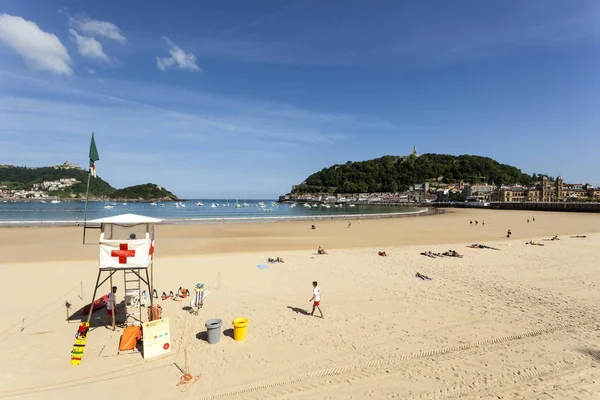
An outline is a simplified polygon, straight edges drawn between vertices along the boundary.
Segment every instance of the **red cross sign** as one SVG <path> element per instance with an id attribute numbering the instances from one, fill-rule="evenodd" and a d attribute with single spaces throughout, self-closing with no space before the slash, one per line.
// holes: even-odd
<path id="1" fill-rule="evenodd" d="M 111 253 L 111 257 L 118 257 L 119 259 L 119 264 L 127 264 L 127 261 L 128 257 L 134 257 L 135 255 L 135 250 L 129 250 L 128 248 L 128 244 L 121 244 L 119 245 L 120 249 L 118 250 L 112 250 Z"/>

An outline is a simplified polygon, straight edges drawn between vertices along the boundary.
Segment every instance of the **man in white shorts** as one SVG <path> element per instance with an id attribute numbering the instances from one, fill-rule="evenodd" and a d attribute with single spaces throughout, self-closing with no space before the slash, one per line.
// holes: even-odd
<path id="1" fill-rule="evenodd" d="M 317 281 L 313 281 L 313 295 L 309 302 L 313 302 L 313 306 L 312 311 L 309 315 L 313 316 L 316 308 L 318 309 L 321 315 L 322 316 L 319 317 L 324 318 L 322 310 L 320 308 L 320 302 L 321 292 Z"/>

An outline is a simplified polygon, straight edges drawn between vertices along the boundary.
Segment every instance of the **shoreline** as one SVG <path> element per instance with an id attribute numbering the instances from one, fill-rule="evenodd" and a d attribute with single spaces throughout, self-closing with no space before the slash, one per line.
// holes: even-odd
<path id="1" fill-rule="evenodd" d="M 447 211 L 433 211 L 434 209 L 427 208 L 415 211 L 365 214 L 352 214 L 301 216 L 252 217 L 222 217 L 200 218 L 184 218 L 180 219 L 170 218 L 166 218 L 158 225 L 190 225 L 206 223 L 266 223 L 296 221 L 323 220 L 375 219 L 396 218 L 435 215 L 444 213 Z M 23 227 L 63 227 L 74 226 L 83 227 L 83 221 L 75 220 L 55 220 L 46 221 L 38 220 L 32 221 L 21 220 L 17 221 L 0 221 L 0 229 L 4 228 Z M 89 224 L 88 222 L 87 227 L 99 227 L 99 224 Z"/>
<path id="2" fill-rule="evenodd" d="M 157 224 L 156 229 L 156 257 L 185 257 L 209 254 L 237 254 L 251 252 L 265 252 L 276 258 L 278 252 L 299 250 L 314 252 L 319 245 L 328 250 L 354 248 L 377 247 L 383 250 L 401 245 L 414 245 L 423 246 L 423 252 L 438 243 L 484 243 L 490 241 L 525 242 L 533 238 L 572 235 L 581 233 L 600 233 L 600 215 L 552 212 L 530 212 L 465 209 L 456 209 L 449 213 L 431 214 L 426 218 L 416 218 L 426 214 L 410 214 L 400 218 L 381 218 L 363 219 L 353 216 L 345 220 L 328 218 L 319 220 L 272 221 L 268 223 L 252 220 L 246 222 Z M 1 264 L 54 261 L 97 261 L 98 251 L 99 229 L 86 230 L 86 243 L 82 246 L 83 226 L 45 226 L 36 228 L 32 226 L 20 227 L 15 226 L 10 229 L 0 229 L 0 253 L 4 255 Z M 511 239 L 506 238 L 506 229 L 511 229 L 514 235 Z M 470 220 L 482 222 L 478 225 L 469 225 Z M 525 222 L 533 216 L 537 220 L 533 223 Z M 311 225 L 316 225 L 317 229 L 311 229 Z"/>

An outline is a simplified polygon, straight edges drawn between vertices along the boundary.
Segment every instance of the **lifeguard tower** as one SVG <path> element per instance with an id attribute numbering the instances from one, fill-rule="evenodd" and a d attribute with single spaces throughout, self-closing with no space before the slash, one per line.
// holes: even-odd
<path id="1" fill-rule="evenodd" d="M 100 224 L 100 238 L 99 267 L 97 279 L 92 300 L 92 305 L 99 289 L 108 279 L 112 291 L 114 273 L 124 271 L 124 283 L 125 305 L 126 312 L 125 325 L 141 325 L 142 321 L 141 308 L 143 301 L 147 307 L 152 306 L 153 298 L 154 225 L 161 222 L 161 219 L 133 214 L 125 214 L 110 217 L 87 221 L 90 224 Z M 91 319 L 93 308 L 90 308 L 87 320 L 88 325 Z M 147 288 L 146 294 L 142 287 Z"/>

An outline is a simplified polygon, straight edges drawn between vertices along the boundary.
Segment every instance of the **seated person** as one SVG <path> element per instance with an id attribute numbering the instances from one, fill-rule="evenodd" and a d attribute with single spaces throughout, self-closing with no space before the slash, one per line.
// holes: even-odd
<path id="1" fill-rule="evenodd" d="M 386 252 L 384 251 L 379 251 L 378 254 L 380 256 L 387 256 Z"/>
<path id="2" fill-rule="evenodd" d="M 284 260 L 282 258 L 278 257 L 275 259 L 275 262 L 284 263 Z"/>
<path id="3" fill-rule="evenodd" d="M 561 240 L 558 238 L 559 237 L 555 235 L 554 238 L 553 236 L 551 240 Z"/>
<path id="4" fill-rule="evenodd" d="M 319 253 L 317 254 L 327 254 L 327 253 L 320 245 L 317 252 Z"/>
<path id="5" fill-rule="evenodd" d="M 311 225 L 311 229 L 315 230 L 316 228 L 316 226 L 315 225 Z"/>
<path id="6" fill-rule="evenodd" d="M 269 257 L 268 259 L 268 263 L 272 263 L 276 262 L 275 259 Z"/>

